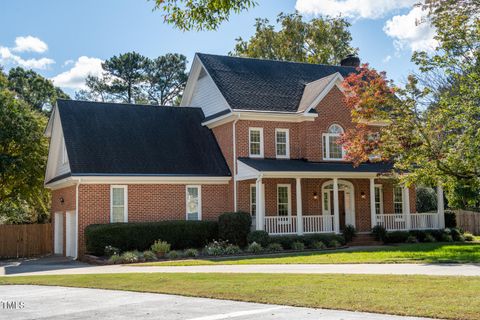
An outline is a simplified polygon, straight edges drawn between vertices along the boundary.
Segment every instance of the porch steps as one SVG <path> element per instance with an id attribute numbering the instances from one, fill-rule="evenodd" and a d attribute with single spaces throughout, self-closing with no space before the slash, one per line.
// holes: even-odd
<path id="1" fill-rule="evenodd" d="M 351 242 L 347 243 L 348 246 L 376 246 L 384 244 L 380 241 L 375 240 L 373 236 L 370 234 L 357 234 L 353 239 Z"/>

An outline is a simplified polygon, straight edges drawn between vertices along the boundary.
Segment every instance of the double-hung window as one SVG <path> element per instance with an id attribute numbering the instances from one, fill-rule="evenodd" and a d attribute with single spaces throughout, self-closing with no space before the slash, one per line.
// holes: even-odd
<path id="1" fill-rule="evenodd" d="M 402 214 L 403 212 L 403 188 L 400 186 L 395 186 L 393 191 L 393 195 L 394 213 L 397 214 Z"/>
<path id="2" fill-rule="evenodd" d="M 112 185 L 111 188 L 111 223 L 124 222 L 128 222 L 128 191 L 127 186 Z"/>
<path id="3" fill-rule="evenodd" d="M 249 128 L 249 156 L 252 157 L 257 157 L 261 158 L 264 156 L 263 135 L 263 128 Z"/>
<path id="4" fill-rule="evenodd" d="M 290 191 L 290 185 L 283 184 L 279 184 L 278 186 L 277 184 L 277 205 L 278 215 L 281 216 L 290 216 L 291 214 Z"/>
<path id="5" fill-rule="evenodd" d="M 201 187 L 199 186 L 195 186 L 189 185 L 191 186 L 186 186 L 186 220 L 201 220 Z"/>
<path id="6" fill-rule="evenodd" d="M 375 203 L 375 210 L 376 214 L 383 214 L 383 192 L 382 185 L 375 185 L 374 189 L 375 195 L 374 193 Z"/>
<path id="7" fill-rule="evenodd" d="M 342 127 L 336 124 L 334 124 L 329 127 L 328 132 L 323 134 L 323 158 L 326 160 L 342 160 L 344 157 L 344 150 L 341 144 L 338 143 L 341 135 L 344 131 Z"/>
<path id="8" fill-rule="evenodd" d="M 275 135 L 276 157 L 278 158 L 289 158 L 290 156 L 289 143 L 289 129 L 276 129 L 275 131 Z"/>

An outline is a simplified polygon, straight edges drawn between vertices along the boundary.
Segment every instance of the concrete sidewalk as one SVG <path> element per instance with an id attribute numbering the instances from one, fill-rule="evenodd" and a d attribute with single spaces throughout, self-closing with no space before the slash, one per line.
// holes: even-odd
<path id="1" fill-rule="evenodd" d="M 328 273 L 345 274 L 383 274 L 406 275 L 480 276 L 480 264 L 287 264 L 265 265 L 220 265 L 198 266 L 162 266 L 150 267 L 138 265 L 122 265 L 94 266 L 74 261 L 60 261 L 56 263 L 45 263 L 46 258 L 28 262 L 0 266 L 0 275 L 11 276 L 44 275 L 87 274 L 137 273 L 274 273 L 307 274 L 324 274 Z"/>
<path id="2" fill-rule="evenodd" d="M 193 320 L 254 319 L 277 320 L 297 319 L 314 320 L 320 319 L 329 320 L 392 320 L 423 319 L 421 318 L 394 316 L 370 313 L 294 307 L 222 300 L 147 293 L 140 293 L 124 291 L 93 289 L 37 286 L 0 286 L 0 301 L 15 302 L 17 307 L 13 309 L 0 307 L 0 318 L 13 320 L 46 318 L 51 319 L 134 319 Z"/>

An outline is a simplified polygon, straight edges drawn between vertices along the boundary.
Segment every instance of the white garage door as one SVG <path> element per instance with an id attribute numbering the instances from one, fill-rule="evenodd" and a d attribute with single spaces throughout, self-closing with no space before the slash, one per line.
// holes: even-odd
<path id="1" fill-rule="evenodd" d="M 63 240 L 64 220 L 64 216 L 62 212 L 58 212 L 56 213 L 55 214 L 55 220 L 54 229 L 55 227 L 54 236 L 54 253 L 57 254 L 63 254 Z"/>
<path id="2" fill-rule="evenodd" d="M 76 215 L 74 211 L 71 211 L 66 213 L 66 256 L 75 258 L 77 257 L 76 242 L 77 236 L 76 219 Z"/>

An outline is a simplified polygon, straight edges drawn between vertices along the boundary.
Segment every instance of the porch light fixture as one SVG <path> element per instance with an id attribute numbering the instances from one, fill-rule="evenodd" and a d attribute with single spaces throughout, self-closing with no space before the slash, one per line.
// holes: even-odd
<path id="1" fill-rule="evenodd" d="M 314 200 L 317 200 L 318 199 L 318 195 L 317 192 L 314 192 L 313 195 Z"/>
<path id="2" fill-rule="evenodd" d="M 62 197 L 60 197 L 59 200 L 61 204 L 64 204 L 64 198 Z"/>
<path id="3" fill-rule="evenodd" d="M 366 195 L 365 192 L 362 191 L 361 193 L 361 197 L 362 199 L 366 199 Z"/>

